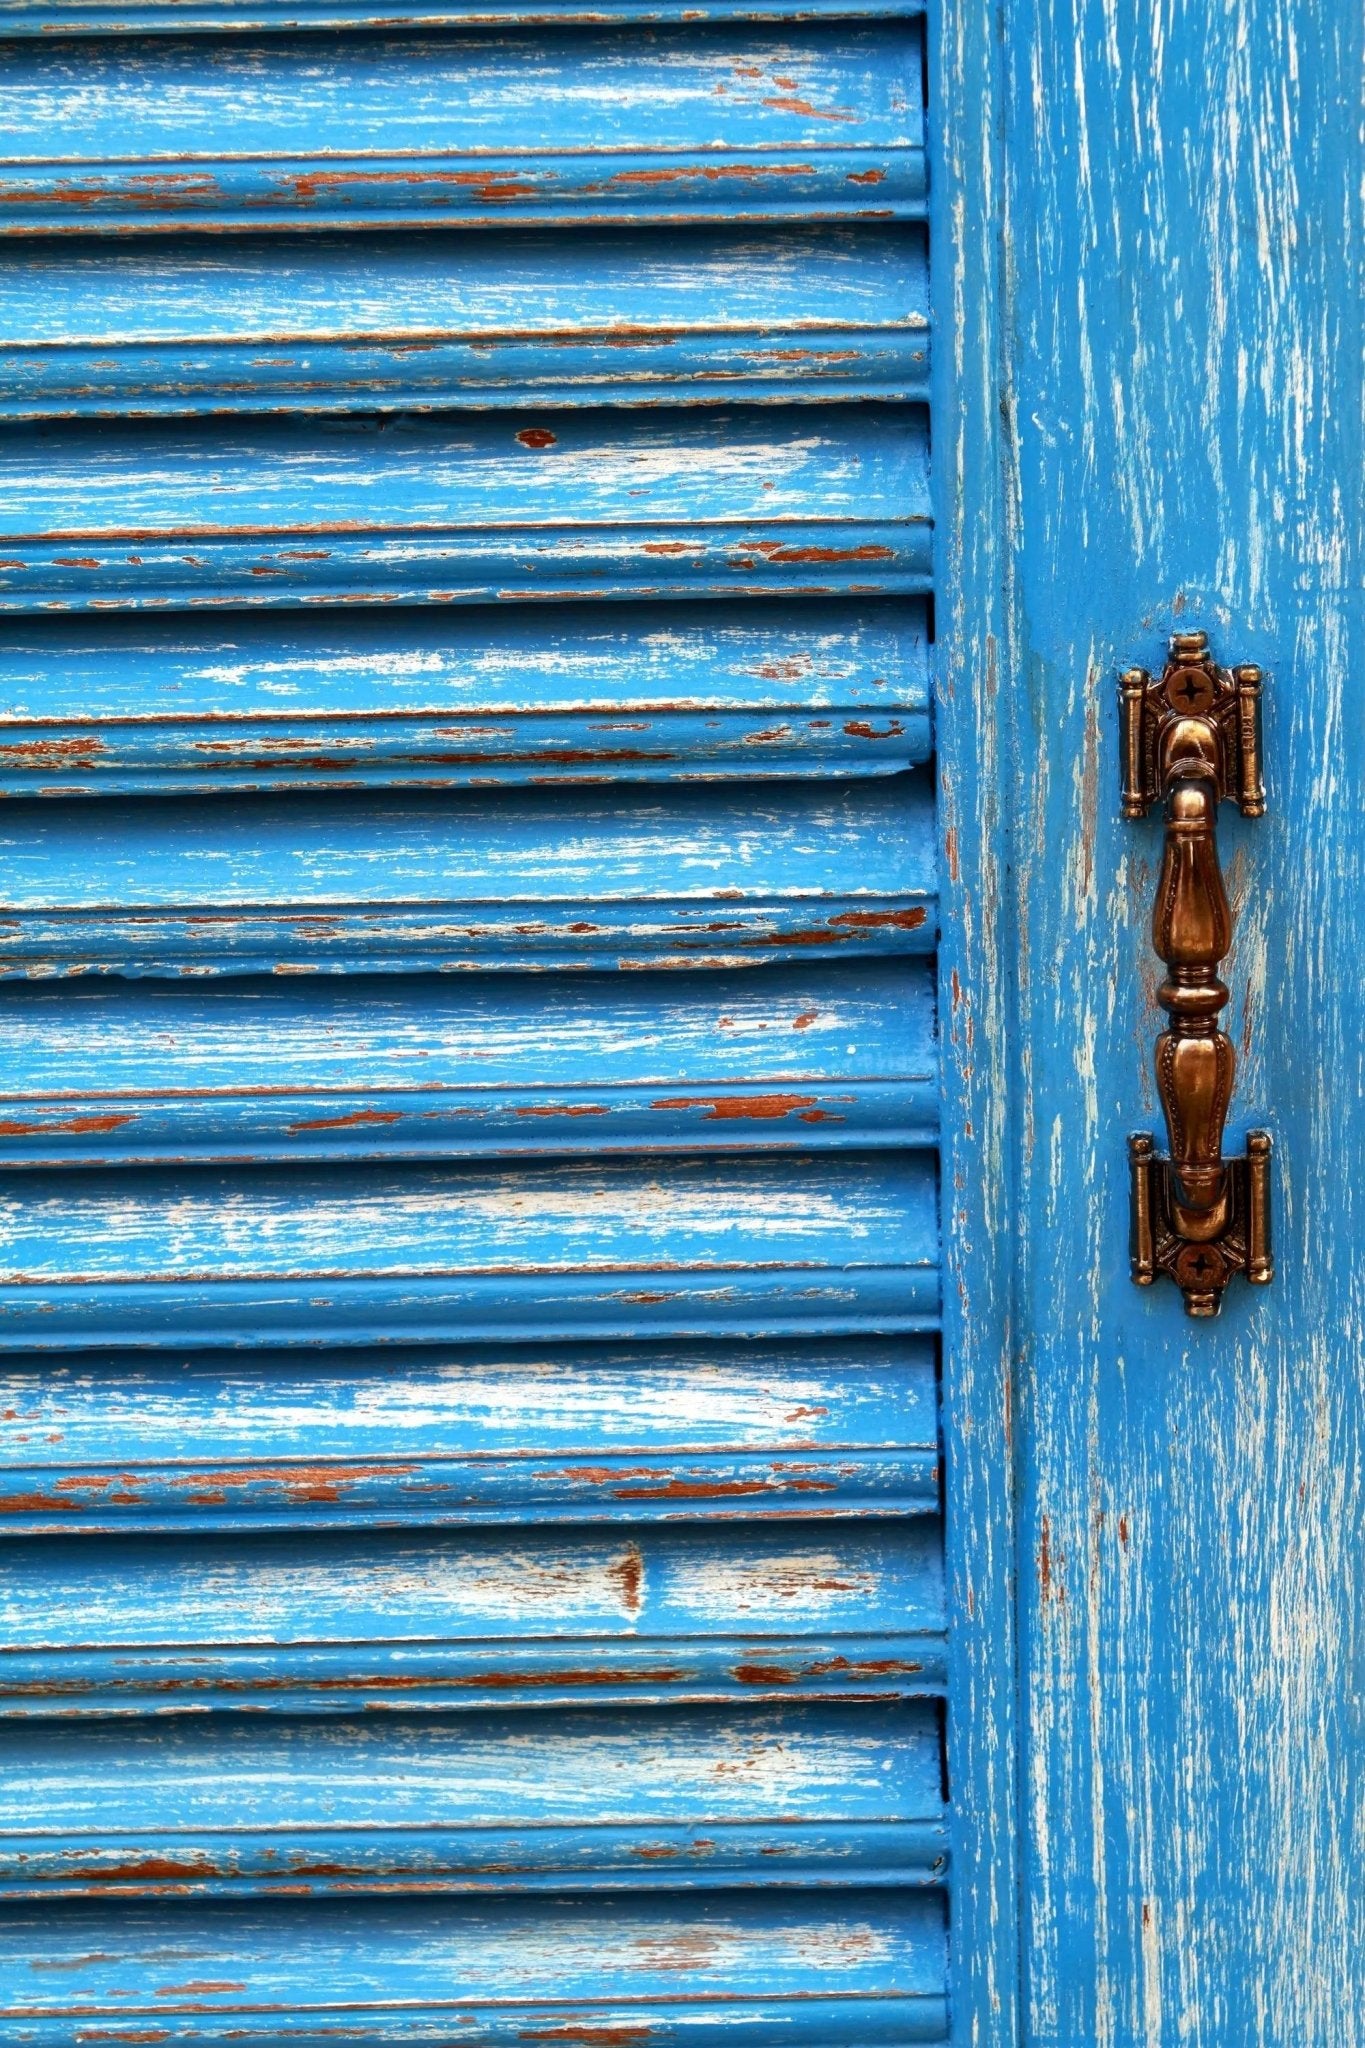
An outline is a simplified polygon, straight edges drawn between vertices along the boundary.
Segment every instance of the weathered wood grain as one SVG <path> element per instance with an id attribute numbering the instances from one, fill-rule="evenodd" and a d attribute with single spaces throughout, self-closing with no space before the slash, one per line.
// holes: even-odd
<path id="1" fill-rule="evenodd" d="M 928 383 L 927 255 L 921 229 L 794 229 L 678 232 L 661 241 L 657 233 L 286 237 L 140 241 L 113 246 L 34 243 L 13 252 L 0 279 L 0 418 L 488 406 L 695 403 L 742 399 L 801 404 L 832 398 L 925 399 Z"/>
<path id="2" fill-rule="evenodd" d="M 380 1343 L 420 1335 L 428 1340 L 586 1338 L 725 1331 L 740 1335 L 801 1334 L 817 1329 L 895 1332 L 934 1327 L 939 1299 L 934 1155 L 912 1152 L 838 1156 L 547 1164 L 496 1170 L 455 1166 L 137 1170 L 74 1174 L 34 1170 L 0 1185 L 0 1349 L 179 1344 Z"/>
<path id="3" fill-rule="evenodd" d="M 6 37 L 32 36 L 182 34 L 188 31 L 261 32 L 369 27 L 530 26 L 579 22 L 595 27 L 610 21 L 656 22 L 844 18 L 848 0 L 741 0 L 708 0 L 704 7 L 684 5 L 684 0 L 395 0 L 379 7 L 371 0 L 237 0 L 83 0 L 0 0 L 0 27 Z M 922 0 L 866 0 L 859 8 L 860 18 L 913 17 L 923 11 Z"/>
<path id="4" fill-rule="evenodd" d="M 690 976 L 497 977 L 298 983 L 236 980 L 206 991 L 200 982 L 4 986 L 0 995 L 0 1162 L 34 1164 L 604 1154 L 636 1150 L 841 1150 L 932 1143 L 938 1131 L 937 1052 L 931 971 L 907 960 L 833 972 L 813 967 Z"/>
<path id="5" fill-rule="evenodd" d="M 1362 1627 L 1361 1102 L 1365 1097 L 1359 947 L 1365 781 L 1361 737 L 1363 392 L 1361 90 L 1365 27 L 1360 9 L 1277 0 L 1224 9 L 1189 0 L 1033 0 L 1010 9 L 1011 399 L 1020 505 L 1014 562 L 1022 644 L 1009 684 L 1015 739 L 1019 1023 L 1021 1562 L 1026 2040 L 1103 2048 L 1358 2048 L 1362 2032 L 1365 1631 Z M 1238 919 L 1230 972 L 1239 1073 L 1230 1142 L 1249 1124 L 1275 1133 L 1277 1273 L 1272 1289 L 1231 1292 L 1217 1324 L 1189 1324 L 1174 1289 L 1134 1290 L 1128 1276 L 1124 1133 L 1159 1126 L 1151 1077 L 1155 977 L 1149 934 L 1161 826 L 1121 823 L 1114 675 L 1129 663 L 1159 664 L 1168 631 L 1206 627 L 1221 659 L 1265 665 L 1269 816 L 1219 826 Z"/>
<path id="6" fill-rule="evenodd" d="M 319 421 L 11 426 L 0 437 L 0 612 L 243 605 L 271 608 L 348 602 L 429 603 L 605 597 L 916 593 L 929 589 L 931 537 L 926 419 L 917 407 L 873 407 L 599 412 L 441 418 L 337 416 Z"/>
<path id="7" fill-rule="evenodd" d="M 343 2026 L 384 2048 L 440 2048 L 456 2025 L 470 2048 L 524 2048 L 527 2041 L 650 2043 L 652 2048 L 760 2048 L 776 2035 L 795 2048 L 886 2048 L 942 2038 L 945 2017 L 942 1902 L 921 1891 L 789 1899 L 748 1896 L 542 1904 L 353 1900 L 342 1917 L 333 1905 L 230 1907 L 189 1917 L 172 1905 L 104 1909 L 50 1906 L 11 1916 L 0 1933 L 5 1989 L 0 2013 L 40 2048 L 52 2048 L 98 2026 L 164 2026 L 194 2048 L 221 2048 L 228 2040 L 324 2048 Z"/>
<path id="8" fill-rule="evenodd" d="M 101 1533 L 570 1522 L 826 1519 L 937 1512 L 941 1479 L 932 1339 L 820 1338 L 782 1344 L 482 1349 L 446 1346 L 321 1353 L 134 1352 L 10 1358 L 0 1373 L 0 1524 L 7 1534 Z"/>
<path id="9" fill-rule="evenodd" d="M 0 811 L 0 976 L 157 975 L 554 968 L 739 967 L 807 958 L 917 954 L 932 949 L 936 918 L 931 788 L 922 775 L 847 783 L 770 783 L 762 796 L 729 786 L 622 792 L 464 792 L 457 803 L 430 793 L 129 803 L 16 803 Z"/>
<path id="10" fill-rule="evenodd" d="M 1011 594 L 1016 523 L 1007 461 L 1008 415 L 1003 50 L 1011 10 L 989 11 L 968 0 L 943 0 L 931 25 L 931 82 L 935 142 L 930 277 L 937 318 L 934 399 L 937 782 L 943 910 L 938 964 L 942 1039 L 943 1416 L 951 1678 L 946 1734 L 952 1840 L 952 2038 L 959 2048 L 1013 2048 L 1021 2041 L 1018 1923 L 1018 1687 L 1015 1641 L 1015 1374 L 1019 1332 L 1012 1289 L 1018 1221 L 1013 1115 L 1015 1041 L 1011 818 L 1029 783 L 1029 759 L 1015 755 L 1008 713 L 1019 684 Z"/>
<path id="11" fill-rule="evenodd" d="M 255 1715 L 760 1701 L 871 1701 L 942 1694 L 945 1625 L 938 1518 L 923 1514 L 891 1520 L 670 1529 L 657 1527 L 324 1533 L 32 1540 L 11 1544 L 1 1592 L 0 1716 L 18 1718 L 235 1712 Z"/>
<path id="12" fill-rule="evenodd" d="M 919 217 L 924 211 L 925 175 L 919 34 L 913 23 L 815 25 L 553 30 L 490 37 L 437 32 L 306 38 L 165 38 L 68 46 L 41 38 L 13 43 L 0 78 L 0 235 L 178 232 L 189 228 L 542 223 Z"/>
<path id="13" fill-rule="evenodd" d="M 11 1729 L 0 1765 L 0 1898 L 268 1895 L 277 1889 L 348 1896 L 360 1885 L 393 1891 L 690 1890 L 730 1885 L 915 1886 L 941 1881 L 946 1860 L 936 1711 L 928 1702 L 757 1710 L 684 1709 L 622 1716 L 552 1713 L 252 1721 L 198 1717 Z"/>
<path id="14" fill-rule="evenodd" d="M 426 611 L 110 618 L 0 620 L 0 791 L 4 796 L 203 793 L 220 790 L 576 782 L 622 783 L 890 774 L 927 761 L 931 750 L 927 617 L 919 600 L 805 600 L 708 606 L 656 603 L 430 614 Z"/>

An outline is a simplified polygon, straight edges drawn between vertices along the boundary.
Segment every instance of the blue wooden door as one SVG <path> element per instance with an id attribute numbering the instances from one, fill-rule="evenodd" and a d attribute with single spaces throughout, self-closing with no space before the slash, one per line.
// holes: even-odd
<path id="1" fill-rule="evenodd" d="M 5 1350 L 0 2015 L 15 2042 L 728 2045 L 1356 2048 L 1364 1932 L 1356 1216 L 1361 395 L 1361 23 L 1309 0 L 1066 0 L 843 6 L 370 7 L 361 0 L 9 0 L 0 104 L 0 1346 Z M 1278 1275 L 1204 1323 L 1129 1278 L 1127 1133 L 1162 1123 L 1151 1072 L 1160 974 L 1148 939 L 1163 827 L 1122 818 L 1117 677 L 1199 628 L 1221 662 L 1264 669 L 1267 816 L 1219 826 L 1237 932 L 1228 967 L 1238 1081 L 1228 1139 L 1272 1133 Z"/>
<path id="2" fill-rule="evenodd" d="M 942 783 L 972 922 L 949 939 L 963 997 L 944 1014 L 976 1130 L 948 1135 L 949 1381 L 956 1628 L 990 1715 L 959 1717 L 956 1797 L 972 1805 L 956 1879 L 978 1940 L 958 1953 L 970 2039 L 1155 2048 L 1351 2048 L 1363 2038 L 1365 1780 L 1361 1298 L 1362 1016 L 1360 941 L 1365 724 L 1362 717 L 1362 20 L 1359 8 L 1297 0 L 1017 0 L 996 39 L 949 9 L 940 203 L 965 226 L 936 294 L 961 311 L 935 461 L 963 480 L 940 602 Z M 1234 923 L 1226 1023 L 1238 1061 L 1228 1149 L 1259 1127 L 1273 1136 L 1276 1278 L 1268 1289 L 1231 1283 L 1217 1321 L 1186 1317 L 1177 1288 L 1129 1281 L 1127 1133 L 1163 1131 L 1152 1071 L 1161 969 L 1151 943 L 1163 824 L 1122 818 L 1117 677 L 1132 666 L 1160 672 L 1171 633 L 1204 630 L 1220 662 L 1263 667 L 1266 816 L 1243 819 L 1227 804 L 1218 828 Z"/>
<path id="3" fill-rule="evenodd" d="M 0 842 L 0 1321 L 6 1438 L 0 1559 L 0 2032 L 15 2043 L 565 2044 L 844 2048 L 945 2039 L 949 2028 L 934 952 L 939 901 L 930 722 L 932 552 L 924 64 L 919 12 L 675 7 L 20 4 L 0 68 Z"/>

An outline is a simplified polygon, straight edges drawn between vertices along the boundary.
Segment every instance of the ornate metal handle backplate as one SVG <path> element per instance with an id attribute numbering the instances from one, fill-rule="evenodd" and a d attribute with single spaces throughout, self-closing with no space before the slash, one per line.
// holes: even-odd
<path id="1" fill-rule="evenodd" d="M 1249 1132 L 1245 1157 L 1222 1157 L 1223 1132 L 1234 1083 L 1235 1048 L 1218 1023 L 1229 992 L 1217 972 L 1232 942 L 1232 922 L 1217 855 L 1216 822 L 1219 801 L 1230 797 L 1249 818 L 1264 814 L 1260 730 L 1261 671 L 1251 666 L 1227 671 L 1214 665 L 1204 633 L 1173 635 L 1168 662 L 1159 680 L 1136 668 L 1121 677 L 1123 815 L 1140 819 L 1158 800 L 1165 803 L 1165 844 L 1153 921 L 1153 946 L 1168 970 L 1158 996 L 1170 1022 L 1156 1044 L 1156 1077 L 1167 1129 L 1170 1157 L 1160 1158 L 1148 1133 L 1130 1136 L 1132 1278 L 1148 1286 L 1164 1271 L 1181 1289 L 1190 1315 L 1215 1316 L 1227 1281 L 1238 1272 L 1259 1285 L 1274 1278 L 1270 1242 L 1270 1136 Z"/>

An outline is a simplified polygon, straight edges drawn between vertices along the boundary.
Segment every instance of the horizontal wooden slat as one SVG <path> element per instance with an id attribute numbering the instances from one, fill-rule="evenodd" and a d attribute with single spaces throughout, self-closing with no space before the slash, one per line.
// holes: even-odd
<path id="1" fill-rule="evenodd" d="M 706 403 L 743 398 L 798 403 L 829 397 L 925 399 L 929 351 L 926 250 L 919 231 L 862 228 L 746 233 L 678 230 L 661 241 L 657 233 L 289 237 L 86 245 L 34 244 L 14 253 L 0 282 L 0 417 L 524 405 Z"/>
<path id="2" fill-rule="evenodd" d="M 529 1524 L 598 1518 L 636 1521 L 881 1515 L 933 1511 L 939 1480 L 934 1356 L 930 1339 L 826 1339 L 764 1346 L 705 1345 L 489 1350 L 441 1347 L 313 1354 L 120 1353 L 8 1360 L 0 1373 L 0 1527 L 11 1534 L 447 1523 Z"/>
<path id="3" fill-rule="evenodd" d="M 748 1711 L 731 1709 L 278 1720 L 173 1717 L 91 1726 L 32 1725 L 10 1731 L 0 1757 L 0 1899 L 84 1895 L 227 1896 L 249 1892 L 353 1894 L 359 1886 L 399 1890 L 693 1889 L 731 1884 L 800 1885 L 927 1884 L 941 1878 L 947 1856 L 936 1709 L 925 1702 Z"/>
<path id="4" fill-rule="evenodd" d="M 0 996 L 0 1164 L 118 1163 L 604 1153 L 632 1150 L 728 1150 L 896 1147 L 933 1141 L 937 1128 L 937 1066 L 932 976 L 927 962 L 904 962 L 689 976 L 494 977 L 297 983 L 5 985 Z"/>
<path id="5" fill-rule="evenodd" d="M 842 1701 L 935 1695 L 944 1685 L 944 1622 L 940 1532 L 932 1517 L 896 1520 L 589 1530 L 434 1531 L 31 1539 L 6 1544 L 0 1576 L 0 1715 L 27 1717 L 208 1712 L 344 1714 L 357 1711 L 835 1698 Z"/>
<path id="6" fill-rule="evenodd" d="M 848 0 L 709 0 L 702 8 L 677 0 L 396 0 L 378 7 L 373 0 L 126 0 L 1 0 L 0 33 L 7 37 L 25 36 L 182 34 L 187 31 L 252 32 L 357 28 L 500 26 L 580 23 L 593 28 L 616 20 L 654 23 L 739 20 L 774 21 L 847 17 Z M 859 0 L 859 17 L 915 17 L 923 12 L 922 0 Z"/>
<path id="7" fill-rule="evenodd" d="M 0 2013 L 28 2048 L 68 2048 L 107 2027 L 125 2042 L 150 2025 L 192 2048 L 226 2048 L 229 2042 L 301 2048 L 333 2048 L 338 2037 L 366 2048 L 436 2048 L 455 2039 L 471 2048 L 526 2048 L 527 2043 L 595 2044 L 610 2048 L 892 2048 L 946 2037 L 944 1909 L 938 1893 L 922 1890 L 808 1897 L 744 1895 L 566 1903 L 352 1900 L 341 1914 L 332 1903 L 270 1901 L 258 1905 L 93 1907 L 80 1903 L 13 1911 L 0 1921 Z"/>
<path id="8" fill-rule="evenodd" d="M 530 598 L 927 591 L 931 579 L 931 525 L 925 416 L 915 408 L 870 407 L 600 412 L 389 419 L 337 417 L 317 421 L 11 426 L 0 435 L 0 609 L 18 611 L 224 604 L 271 606 L 373 600 L 436 603 Z"/>
<path id="9" fill-rule="evenodd" d="M 12 44 L 0 74 L 0 234 L 180 231 L 188 227 L 464 224 L 917 217 L 924 209 L 923 103 L 918 29 L 906 23 L 825 25 L 554 30 L 494 37 L 436 32 L 243 41 L 240 37 L 57 45 L 39 40 Z"/>
<path id="10" fill-rule="evenodd" d="M 0 1182 L 0 1349 L 183 1344 L 376 1343 L 419 1334 L 429 1340 L 588 1338 L 718 1331 L 758 1335 L 927 1329 L 936 1319 L 938 1251 L 932 1154 L 911 1152 L 516 1167 L 387 1167 L 26 1173 Z"/>
<path id="11" fill-rule="evenodd" d="M 285 974 L 411 969 L 741 966 L 795 959 L 926 952 L 936 923 L 932 790 L 923 770 L 909 776 L 847 783 L 775 783 L 747 792 L 733 786 L 626 792 L 464 792 L 457 800 L 416 791 L 340 797 L 16 803 L 0 809 L 0 976 L 66 976 L 77 972 Z"/>
<path id="12" fill-rule="evenodd" d="M 921 602 L 806 600 L 696 607 L 688 604 L 581 606 L 447 612 L 411 611 L 110 618 L 0 619 L 0 794 L 149 794 L 273 788 L 706 779 L 891 774 L 930 757 L 928 634 Z"/>

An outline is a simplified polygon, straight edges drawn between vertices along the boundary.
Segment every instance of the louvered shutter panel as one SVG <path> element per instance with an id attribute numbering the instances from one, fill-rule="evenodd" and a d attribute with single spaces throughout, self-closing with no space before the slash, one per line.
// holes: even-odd
<path id="1" fill-rule="evenodd" d="M 10 0 L 0 99 L 0 346 L 0 1333 L 5 1384 L 0 1970 L 7 2037 L 45 2047 L 97 2041 L 859 2048 L 946 2038 L 945 1634 L 935 1353 L 938 1293 L 924 99 L 919 23 L 898 13 L 759 21 L 750 8 L 568 11 L 305 5 Z"/>

